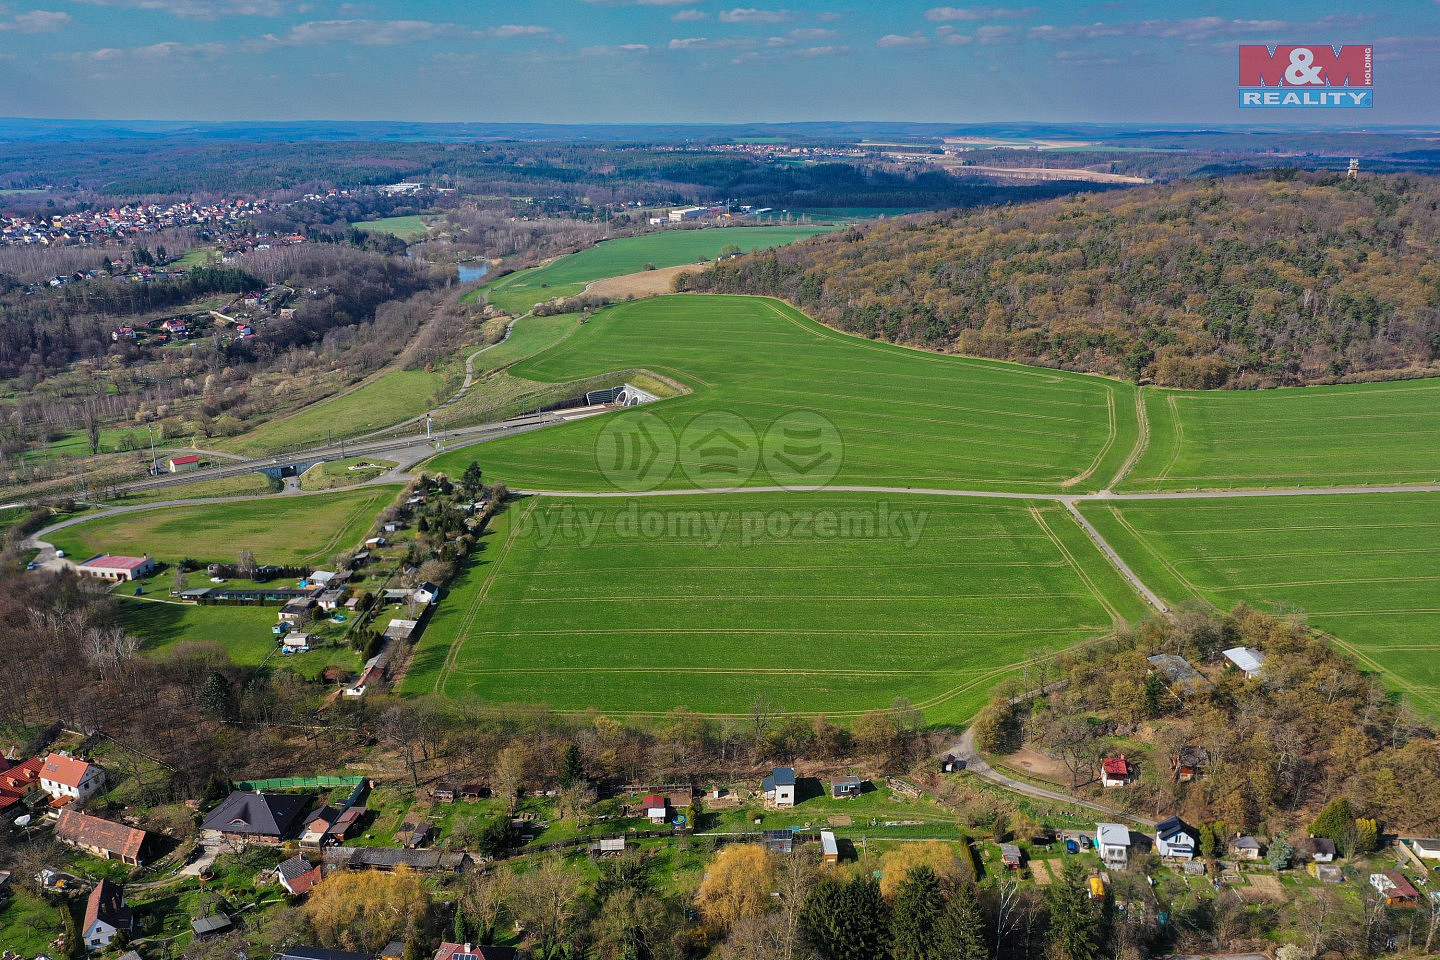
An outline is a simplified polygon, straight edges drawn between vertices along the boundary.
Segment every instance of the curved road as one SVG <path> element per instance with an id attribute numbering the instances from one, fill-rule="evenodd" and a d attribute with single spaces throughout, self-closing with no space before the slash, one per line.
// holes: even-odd
<path id="1" fill-rule="evenodd" d="M 1010 777 L 991 768 L 974 746 L 973 728 L 967 728 L 949 752 L 958 759 L 963 760 L 967 771 L 1012 791 L 1039 798 L 1081 807 L 1121 820 L 1128 820 L 1152 828 L 1157 824 L 1154 820 L 1141 816 L 1124 812 L 1099 804 L 1076 798 L 1059 790 L 1052 790 Z"/>

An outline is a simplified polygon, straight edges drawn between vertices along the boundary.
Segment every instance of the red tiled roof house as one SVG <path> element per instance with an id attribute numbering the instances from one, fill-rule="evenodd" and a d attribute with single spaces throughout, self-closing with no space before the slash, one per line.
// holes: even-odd
<path id="1" fill-rule="evenodd" d="M 84 814 L 72 809 L 64 809 L 60 813 L 54 832 L 55 839 L 103 859 L 116 859 L 133 866 L 139 866 L 141 862 L 141 853 L 148 834 L 142 830 Z"/>
<path id="2" fill-rule="evenodd" d="M 1127 785 L 1135 779 L 1135 768 L 1123 754 L 1115 758 L 1103 758 L 1101 766 L 1101 782 L 1104 787 L 1118 787 Z"/>
<path id="3" fill-rule="evenodd" d="M 99 790 L 104 785 L 104 771 L 98 765 L 57 753 L 51 753 L 45 759 L 40 772 L 40 788 L 58 801 L 83 801 Z"/>

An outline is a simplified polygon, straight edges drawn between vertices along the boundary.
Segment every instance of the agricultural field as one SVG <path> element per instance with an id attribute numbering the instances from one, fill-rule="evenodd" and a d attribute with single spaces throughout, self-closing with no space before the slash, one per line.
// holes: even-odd
<path id="1" fill-rule="evenodd" d="M 350 391 L 307 407 L 293 415 L 264 423 L 244 434 L 217 444 L 217 448 L 249 456 L 325 443 L 329 437 L 346 438 L 383 428 L 426 412 L 443 391 L 445 379 L 441 373 L 422 370 L 391 370 Z"/>
<path id="2" fill-rule="evenodd" d="M 1080 493 L 1105 487 L 1133 448 L 1137 431 L 1134 387 L 1118 381 L 997 362 L 935 354 L 862 339 L 826 328 L 778 301 L 754 297 L 686 295 L 623 303 L 599 312 L 559 345 L 507 369 L 510 377 L 561 383 L 640 367 L 687 385 L 694 393 L 661 403 L 487 443 L 480 458 L 487 474 L 518 488 L 561 490 L 682 488 L 834 482 L 898 487 Z M 804 456 L 790 470 L 772 453 L 789 449 L 803 454 L 812 430 L 822 430 L 819 464 Z M 641 475 L 622 478 L 626 449 L 662 447 Z M 456 474 L 476 453 L 468 449 L 430 461 L 436 469 Z M 729 463 L 702 441 L 717 429 L 738 451 Z M 773 443 L 761 469 L 756 469 L 760 440 L 772 426 Z"/>
<path id="3" fill-rule="evenodd" d="M 1121 486 L 1124 491 L 1440 483 L 1440 379 L 1247 391 L 1144 390 L 1150 435 L 1146 451 Z"/>
<path id="4" fill-rule="evenodd" d="M 380 510 L 397 495 L 400 487 L 386 485 L 345 492 L 143 510 L 97 517 L 53 532 L 45 538 L 77 560 L 102 552 L 139 556 L 145 553 L 169 563 L 188 557 L 203 562 L 234 562 L 238 551 L 249 548 L 260 563 L 287 564 L 324 564 L 337 554 L 358 546 Z"/>
<path id="5" fill-rule="evenodd" d="M 786 244 L 826 232 L 830 227 L 800 226 L 766 226 L 671 230 L 605 241 L 540 267 L 515 272 L 490 283 L 480 291 L 494 306 L 513 314 L 522 314 L 541 301 L 579 294 L 590 281 L 640 272 L 648 263 L 658 268 L 676 266 L 716 257 L 722 249 L 734 243 L 746 252 Z"/>
<path id="6" fill-rule="evenodd" d="M 762 694 L 784 711 L 847 718 L 907 696 L 936 721 L 961 721 L 985 700 L 995 683 L 1022 665 L 1144 615 L 1142 604 L 1061 506 L 1023 501 L 823 493 L 592 499 L 523 498 L 497 517 L 478 557 L 454 584 L 424 634 L 402 685 L 403 692 L 546 704 L 555 709 L 647 714 L 684 706 L 701 713 L 738 714 Z"/>
<path id="7" fill-rule="evenodd" d="M 390 234 L 408 242 L 421 239 L 427 235 L 428 229 L 423 217 L 416 215 L 409 215 L 354 222 L 349 225 L 362 232 Z"/>
<path id="8" fill-rule="evenodd" d="M 1312 625 L 1334 636 L 1342 648 L 1410 697 L 1417 707 L 1440 715 L 1440 602 L 1440 493 L 1407 493 L 1142 501 L 1082 502 L 1079 507 L 1150 588 L 1173 604 L 1197 599 L 1227 610 L 1241 600 L 1272 612 L 1303 612 Z"/>

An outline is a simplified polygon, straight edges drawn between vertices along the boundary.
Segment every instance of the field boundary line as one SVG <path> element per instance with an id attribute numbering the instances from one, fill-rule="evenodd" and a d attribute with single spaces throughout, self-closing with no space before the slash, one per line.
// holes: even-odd
<path id="1" fill-rule="evenodd" d="M 471 628 L 477 618 L 493 582 L 493 575 L 507 556 L 519 535 L 524 523 L 539 501 L 530 502 L 521 516 L 512 523 L 511 529 L 501 549 L 467 609 L 454 638 L 451 643 L 445 660 L 432 687 L 433 691 L 443 696 L 449 681 L 454 672 L 457 659 Z"/>
<path id="2" fill-rule="evenodd" d="M 1182 420 L 1178 407 L 1175 394 L 1169 394 L 1165 399 L 1171 410 L 1175 436 L 1175 448 L 1167 462 L 1158 474 L 1153 478 L 1153 482 L 1159 483 L 1169 478 L 1170 473 L 1179 457 L 1184 444 L 1184 436 Z"/>
<path id="3" fill-rule="evenodd" d="M 1112 516 L 1120 526 L 1128 532 L 1140 546 L 1197 599 L 1210 606 L 1215 606 L 1195 584 L 1173 567 L 1169 560 L 1158 552 L 1150 543 L 1124 516 L 1114 505 L 1108 507 Z"/>
<path id="4" fill-rule="evenodd" d="M 1137 387 L 1135 395 L 1137 422 L 1137 439 L 1129 454 L 1105 489 L 1114 490 L 1134 468 L 1149 447 L 1150 431 L 1147 406 L 1143 387 Z"/>
<path id="5" fill-rule="evenodd" d="M 1111 617 L 1112 625 L 1118 626 L 1125 621 L 1118 610 L 1102 593 L 1089 575 L 1080 565 L 1068 549 L 1048 525 L 1039 508 L 1031 506 L 1029 511 L 1033 519 L 1064 557 L 1073 571 L 1090 592 L 1092 596 L 1106 613 Z"/>
<path id="6" fill-rule="evenodd" d="M 1105 456 L 1109 453 L 1118 438 L 1118 421 L 1113 387 L 1107 384 L 1106 389 L 1108 431 L 1106 440 L 1090 464 L 1081 474 L 1061 482 L 1061 489 L 1067 489 L 1085 481 L 1098 469 Z"/>
<path id="7" fill-rule="evenodd" d="M 368 496 L 358 504 L 336 527 L 335 531 L 318 550 L 306 555 L 305 559 L 320 561 L 325 560 L 323 555 L 341 546 L 341 541 L 350 525 L 366 512 L 366 507 L 374 505 Z"/>

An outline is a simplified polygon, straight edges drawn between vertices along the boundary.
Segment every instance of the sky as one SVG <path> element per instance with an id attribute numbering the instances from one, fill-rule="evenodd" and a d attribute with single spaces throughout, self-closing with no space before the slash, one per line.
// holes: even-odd
<path id="1" fill-rule="evenodd" d="M 1337 0 L 1182 3 L 1157 0 L 1001 0 L 1009 5 L 949 5 L 908 0 L 354 0 L 0 0 L 0 116 L 90 119 L 512 121 L 537 122 L 757 122 L 815 120 L 974 122 L 1005 120 L 1195 124 L 1283 121 L 1359 125 L 1440 123 L 1440 0 L 1383 0 L 1364 7 Z M 1237 108 L 1238 43 L 1375 45 L 1375 107 L 1364 111 L 1244 111 Z"/>

